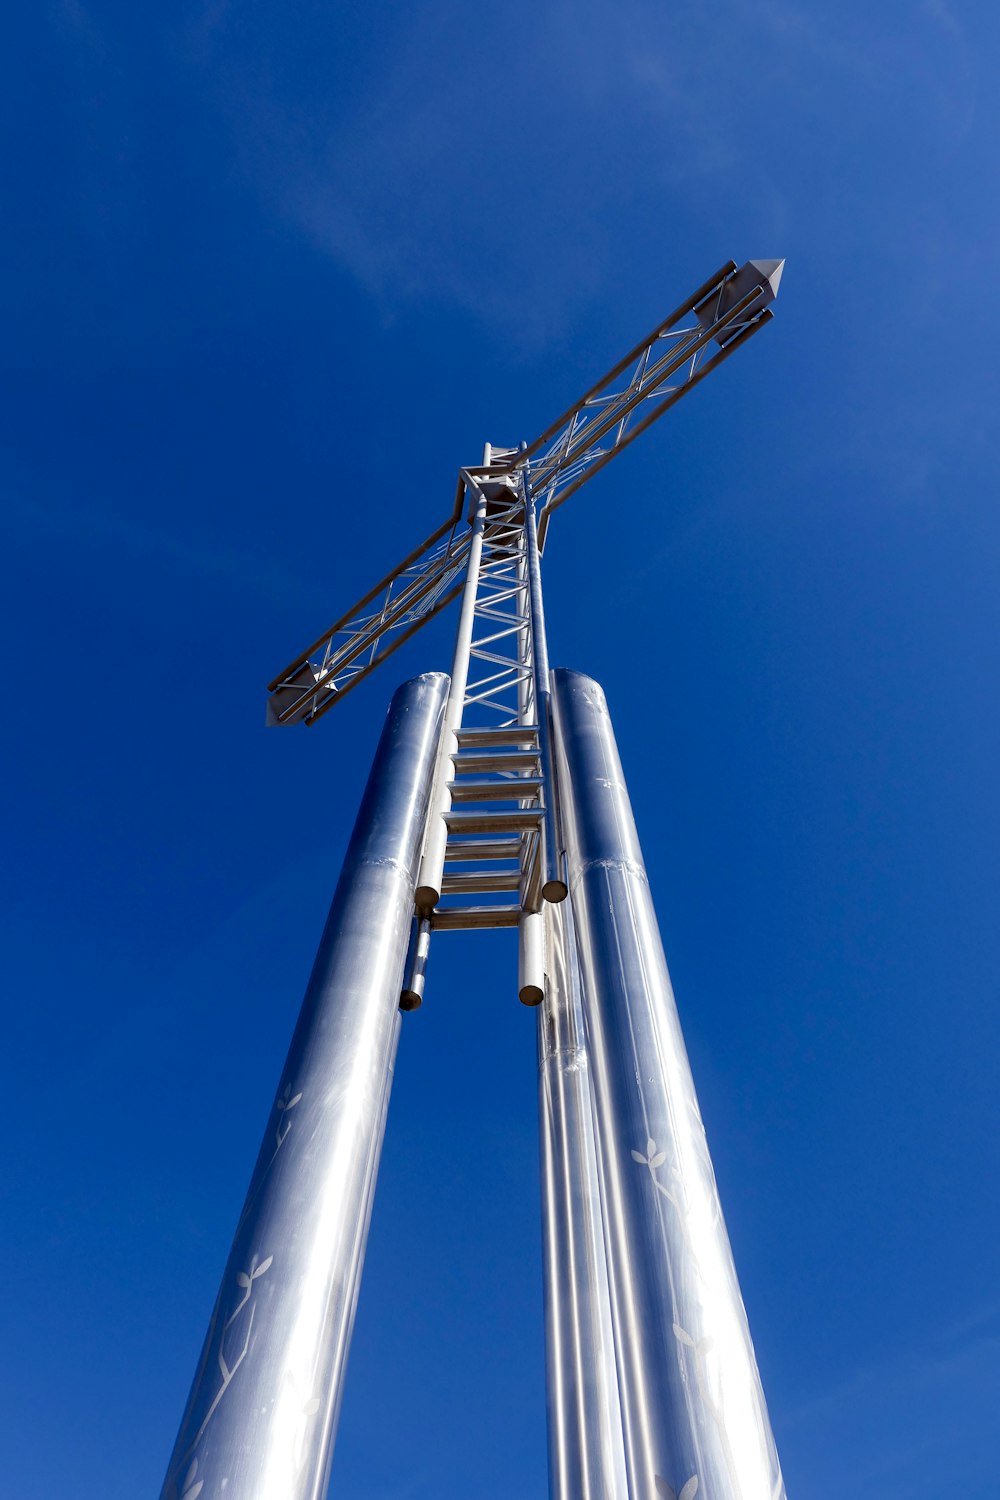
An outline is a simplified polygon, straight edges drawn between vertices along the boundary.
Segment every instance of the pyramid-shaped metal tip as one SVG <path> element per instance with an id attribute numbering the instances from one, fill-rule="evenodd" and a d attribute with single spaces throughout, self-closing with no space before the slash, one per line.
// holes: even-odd
<path id="1" fill-rule="evenodd" d="M 772 298 L 776 297 L 781 279 L 785 262 L 784 259 L 777 260 L 773 259 L 756 259 L 749 263 L 769 284 Z"/>

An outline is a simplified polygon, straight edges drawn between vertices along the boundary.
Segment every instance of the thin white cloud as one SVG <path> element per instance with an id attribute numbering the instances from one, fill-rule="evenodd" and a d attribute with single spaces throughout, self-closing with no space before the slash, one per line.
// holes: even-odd
<path id="1" fill-rule="evenodd" d="M 993 1454 L 984 1436 L 994 1423 L 1000 1389 L 1000 1308 L 984 1307 L 945 1331 L 928 1329 L 924 1346 L 857 1369 L 845 1381 L 785 1412 L 781 1426 L 798 1465 L 814 1464 L 813 1500 L 831 1500 L 846 1493 L 876 1493 L 884 1500 L 938 1500 L 945 1494 L 961 1494 L 972 1500 L 991 1500 L 997 1491 Z"/>

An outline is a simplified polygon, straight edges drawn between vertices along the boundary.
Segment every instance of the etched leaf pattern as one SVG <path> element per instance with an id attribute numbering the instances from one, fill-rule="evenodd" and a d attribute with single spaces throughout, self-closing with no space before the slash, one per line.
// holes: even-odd
<path id="1" fill-rule="evenodd" d="M 719 1388 L 712 1392 L 707 1359 L 714 1347 L 714 1338 L 709 1334 L 696 1339 L 680 1322 L 674 1321 L 672 1326 L 675 1338 L 682 1348 L 678 1353 L 683 1365 L 685 1361 L 684 1348 L 691 1351 L 690 1359 L 695 1382 L 706 1411 L 716 1429 L 733 1483 L 738 1485 L 738 1475 L 724 1416 L 724 1391 L 717 1371 Z M 674 1182 L 670 1186 L 656 1177 L 657 1171 L 668 1163 L 669 1150 L 660 1147 L 651 1135 L 646 1142 L 644 1151 L 634 1148 L 630 1150 L 631 1160 L 647 1169 L 653 1189 L 671 1204 L 676 1213 L 676 1224 L 689 1254 L 689 1262 L 696 1274 L 700 1274 L 699 1259 L 692 1244 L 688 1222 L 688 1189 L 676 1164 L 667 1165 Z M 712 1221 L 717 1225 L 721 1220 L 721 1207 L 701 1116 L 693 1094 L 686 1099 L 695 1129 L 696 1148 L 705 1170 L 709 1190 Z M 695 1500 L 699 1490 L 699 1476 L 691 1475 L 678 1494 L 664 1477 L 657 1474 L 654 1478 L 657 1493 L 665 1500 Z M 784 1484 L 780 1472 L 769 1500 L 786 1500 Z M 675 1304 L 675 1317 L 681 1312 Z"/>
<path id="2" fill-rule="evenodd" d="M 292 1095 L 292 1086 L 290 1082 L 286 1082 L 284 1089 L 277 1099 L 276 1106 L 278 1113 L 278 1123 L 275 1133 L 276 1149 L 280 1149 L 292 1127 L 292 1121 L 287 1119 L 288 1114 L 297 1106 L 303 1097 L 302 1090 Z"/>
<path id="3" fill-rule="evenodd" d="M 222 1327 L 216 1359 L 221 1379 L 221 1383 L 196 1435 L 193 1446 L 199 1442 L 220 1403 L 249 1351 L 256 1309 L 252 1302 L 255 1282 L 267 1273 L 273 1263 L 273 1256 L 269 1256 L 259 1263 L 254 1255 L 248 1269 L 237 1273 L 235 1279 L 242 1294 Z M 242 1334 L 238 1330 L 234 1340 L 227 1339 L 237 1320 L 244 1324 Z M 188 1492 L 183 1490 L 181 1500 L 188 1500 Z M 248 1317 L 242 1317 L 249 1307 Z M 193 1477 L 193 1471 L 189 1471 L 188 1478 Z"/>
<path id="4" fill-rule="evenodd" d="M 665 1500 L 694 1500 L 699 1488 L 699 1477 L 695 1474 L 690 1477 L 682 1487 L 679 1493 L 660 1475 L 653 1476 L 657 1494 Z"/>
<path id="5" fill-rule="evenodd" d="M 647 1140 L 645 1153 L 633 1148 L 630 1153 L 632 1158 L 636 1163 L 647 1167 L 654 1188 L 672 1204 L 681 1215 L 681 1206 L 675 1193 L 655 1177 L 655 1172 L 666 1163 L 668 1154 L 665 1149 L 660 1149 L 655 1139 L 651 1137 Z M 671 1166 L 670 1170 L 674 1178 L 678 1176 L 677 1170 Z M 681 1226 L 683 1232 L 687 1232 L 682 1217 Z"/>

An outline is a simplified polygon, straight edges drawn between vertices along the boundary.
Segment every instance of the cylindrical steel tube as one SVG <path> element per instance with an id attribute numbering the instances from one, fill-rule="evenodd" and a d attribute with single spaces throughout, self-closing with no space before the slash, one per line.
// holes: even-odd
<path id="1" fill-rule="evenodd" d="M 431 931 L 430 920 L 424 917 L 414 916 L 404 970 L 404 979 L 399 1002 L 400 1010 L 411 1011 L 420 1007 L 424 997 Z"/>
<path id="2" fill-rule="evenodd" d="M 570 901 L 545 907 L 535 920 L 545 922 L 547 959 L 545 998 L 539 1013 L 538 1050 L 550 1500 L 627 1500 L 627 1487 L 588 1062 Z"/>
<path id="3" fill-rule="evenodd" d="M 543 913 L 522 911 L 519 922 L 518 967 L 518 996 L 521 1002 L 528 1006 L 536 1006 L 542 1002 L 545 988 L 545 926 Z"/>
<path id="4" fill-rule="evenodd" d="M 412 913 L 414 882 L 448 687 L 448 676 L 432 672 L 401 686 L 392 700 L 229 1258 L 163 1489 L 162 1500 L 191 1500 L 230 1493 L 241 1500 L 320 1500 L 325 1497 L 399 1029 L 398 1001 Z"/>
<path id="5" fill-rule="evenodd" d="M 783 1484 L 624 778 L 603 692 L 590 678 L 560 670 L 554 674 L 554 701 L 571 900 L 577 927 L 593 1085 L 630 1500 L 645 1500 L 652 1495 L 705 1496 L 707 1500 L 782 1500 Z"/>

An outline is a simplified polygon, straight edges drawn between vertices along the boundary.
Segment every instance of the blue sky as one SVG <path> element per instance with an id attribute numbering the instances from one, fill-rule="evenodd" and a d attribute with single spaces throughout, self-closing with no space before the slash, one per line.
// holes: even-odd
<path id="1" fill-rule="evenodd" d="M 156 1495 L 385 704 L 396 679 L 449 662 L 451 623 L 432 627 L 313 731 L 264 732 L 265 681 L 447 511 L 458 465 L 534 434 L 726 257 L 787 256 L 775 323 L 559 513 L 544 558 L 552 658 L 605 684 L 619 735 L 790 1495 L 993 1500 L 1000 1341 L 995 1083 L 1000 732 L 996 506 L 997 10 L 981 2 L 542 0 L 472 5 L 40 0 L 10 13 L 2 61 L 0 490 L 6 522 L 7 818 L 2 903 L 8 1046 L 1 1386 L 5 1482 L 18 1500 Z M 492 1500 L 545 1495 L 533 1016 L 518 1005 L 509 935 L 439 939 L 425 1007 L 406 1020 L 331 1491 L 341 1500 Z"/>

